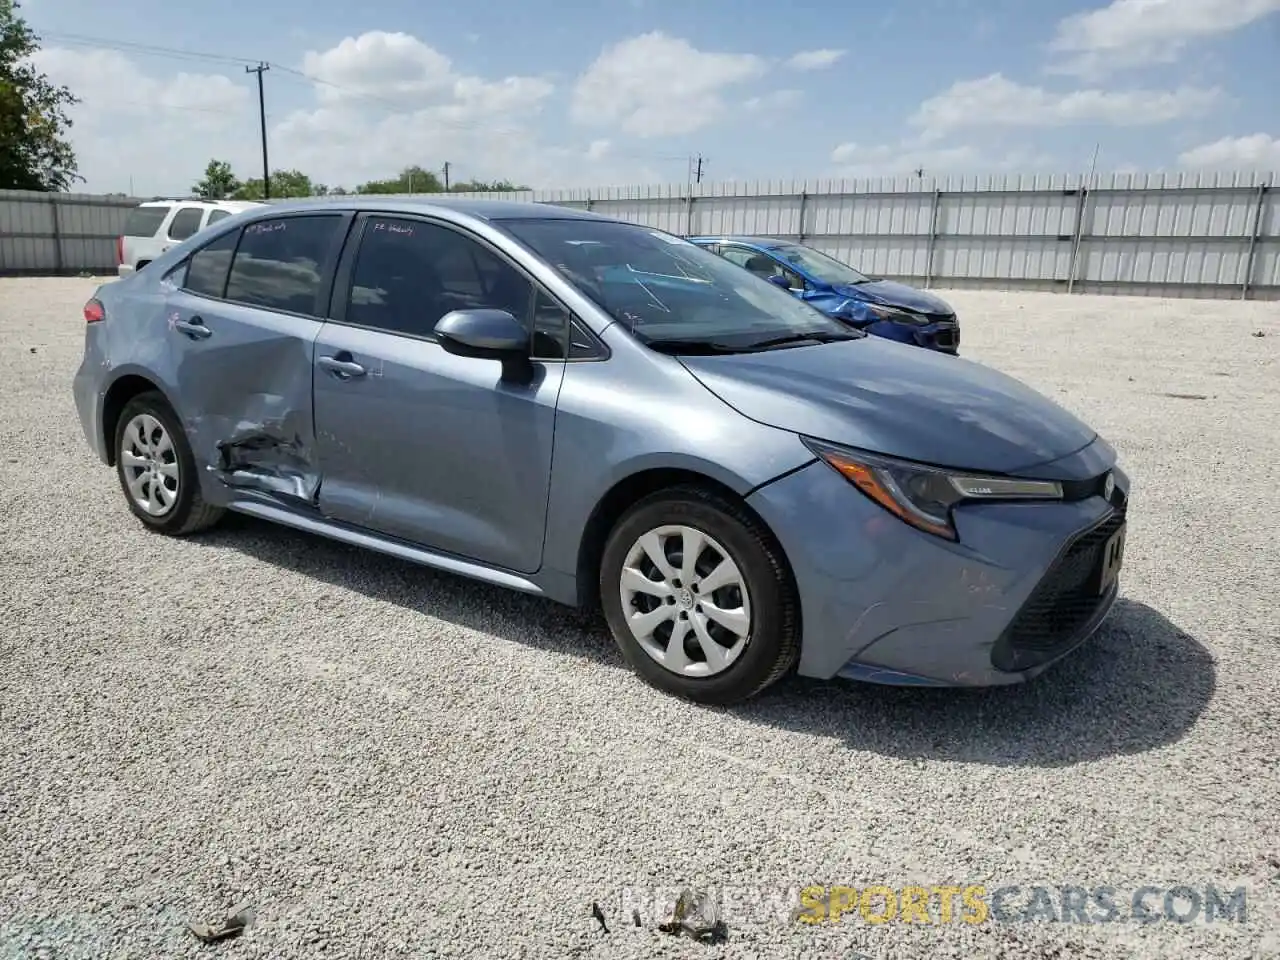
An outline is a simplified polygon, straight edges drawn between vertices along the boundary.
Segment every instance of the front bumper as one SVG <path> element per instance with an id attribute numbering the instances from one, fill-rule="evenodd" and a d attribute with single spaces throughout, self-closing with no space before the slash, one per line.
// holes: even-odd
<path id="1" fill-rule="evenodd" d="M 952 355 L 958 355 L 960 340 L 960 332 L 958 324 L 953 321 L 942 321 L 921 325 L 899 322 L 892 320 L 879 320 L 861 328 L 867 333 L 887 339 Z"/>
<path id="2" fill-rule="evenodd" d="M 875 504 L 825 464 L 817 462 L 754 493 L 748 500 L 777 534 L 793 568 L 800 595 L 803 637 L 799 674 L 822 679 L 837 677 L 900 685 L 991 686 L 1029 680 L 1083 643 L 1106 617 L 1116 599 L 1117 585 L 1084 601 L 1074 577 L 1088 577 L 1091 550 L 1096 550 L 1121 520 L 1130 482 L 1118 469 L 1113 503 L 1097 495 L 1074 501 L 1047 503 L 968 504 L 955 513 L 960 543 L 950 543 L 915 530 Z M 1078 462 L 1091 462 L 1084 451 Z"/>

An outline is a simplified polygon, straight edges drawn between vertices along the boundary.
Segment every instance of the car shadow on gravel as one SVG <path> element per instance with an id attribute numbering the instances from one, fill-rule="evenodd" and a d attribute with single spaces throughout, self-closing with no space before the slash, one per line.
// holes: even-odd
<path id="1" fill-rule="evenodd" d="M 903 688 L 792 677 L 730 712 L 750 722 L 831 739 L 855 751 L 866 751 L 902 759 L 943 760 L 1004 766 L 1061 766 L 1152 750 L 1178 741 L 1190 730 L 1211 699 L 1217 682 L 1214 661 L 1204 646 L 1145 603 L 1122 598 L 1091 641 L 1029 683 L 978 690 Z M 543 599 L 492 586 L 233 513 L 219 527 L 195 539 L 196 544 L 239 551 L 265 563 L 462 626 L 547 651 L 587 657 L 619 669 L 629 669 L 600 618 Z"/>
<path id="2" fill-rule="evenodd" d="M 1141 753 L 1174 743 L 1188 733 L 1210 702 L 1216 686 L 1215 660 L 1204 646 L 1149 605 L 1122 597 L 1094 636 L 1086 644 L 1028 683 L 983 689 L 898 688 L 868 684 L 787 680 L 758 700 L 734 709 L 755 722 L 841 739 L 851 750 L 869 751 L 901 759 L 938 760 L 1005 766 L 1059 767 L 1110 757 Z"/>

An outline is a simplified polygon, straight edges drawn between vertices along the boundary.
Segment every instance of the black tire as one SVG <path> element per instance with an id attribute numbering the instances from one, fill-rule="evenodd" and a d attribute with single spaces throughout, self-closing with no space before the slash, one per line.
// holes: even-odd
<path id="1" fill-rule="evenodd" d="M 147 391 L 130 399 L 121 412 L 113 430 L 117 476 L 131 512 L 149 529 L 171 536 L 185 536 L 213 527 L 226 513 L 223 508 L 206 504 L 202 497 L 197 470 L 188 439 L 180 421 L 162 394 L 156 391 Z M 159 421 L 171 440 L 178 470 L 177 496 L 172 508 L 160 516 L 151 515 L 139 506 L 130 492 L 126 466 L 122 453 L 127 425 L 140 414 L 147 414 Z"/>
<path id="2" fill-rule="evenodd" d="M 604 549 L 599 575 L 601 605 L 612 634 L 629 665 L 650 685 L 674 696 L 706 705 L 726 705 L 750 699 L 783 677 L 797 662 L 800 650 L 800 619 L 797 592 L 781 549 L 767 529 L 738 502 L 694 484 L 661 490 L 640 500 L 615 524 Z M 695 527 L 724 546 L 741 572 L 751 599 L 752 619 L 746 644 L 737 660 L 721 673 L 706 677 L 687 677 L 668 670 L 648 655 L 628 627 L 618 585 L 629 550 L 643 534 L 658 527 L 677 524 Z"/>

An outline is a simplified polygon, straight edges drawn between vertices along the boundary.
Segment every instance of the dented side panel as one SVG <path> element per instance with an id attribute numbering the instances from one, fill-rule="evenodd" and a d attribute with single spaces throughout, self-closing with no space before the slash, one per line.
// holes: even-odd
<path id="1" fill-rule="evenodd" d="M 204 299 L 176 291 L 168 301 L 169 340 L 174 345 L 176 379 L 181 385 L 181 411 L 207 496 L 217 503 L 227 503 L 236 488 L 249 488 L 314 504 L 320 483 L 312 408 L 313 345 L 323 323 L 318 320 Z M 209 333 L 194 338 L 182 331 L 196 319 Z"/>

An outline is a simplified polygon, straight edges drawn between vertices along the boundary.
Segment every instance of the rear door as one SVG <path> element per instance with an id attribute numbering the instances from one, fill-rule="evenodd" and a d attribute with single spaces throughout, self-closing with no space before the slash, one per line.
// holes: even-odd
<path id="1" fill-rule="evenodd" d="M 318 483 L 311 401 L 312 351 L 331 289 L 334 264 L 352 216 L 347 212 L 321 211 L 289 214 L 257 221 L 219 236 L 196 252 L 173 281 L 166 301 L 168 338 L 174 354 L 179 406 L 200 469 L 213 469 L 226 483 L 312 503 Z"/>
<path id="2" fill-rule="evenodd" d="M 449 224 L 424 218 L 367 214 L 360 218 L 339 270 L 331 316 L 317 338 L 314 386 L 316 436 L 323 476 L 318 502 L 324 515 L 462 557 L 526 574 L 539 568 L 543 548 L 557 398 L 562 380 L 570 325 L 569 313 L 507 258 L 479 238 Z M 434 324 L 449 310 L 492 306 L 510 311 L 530 328 L 535 373 L 530 383 L 504 381 L 499 362 L 448 355 L 433 337 Z"/>

